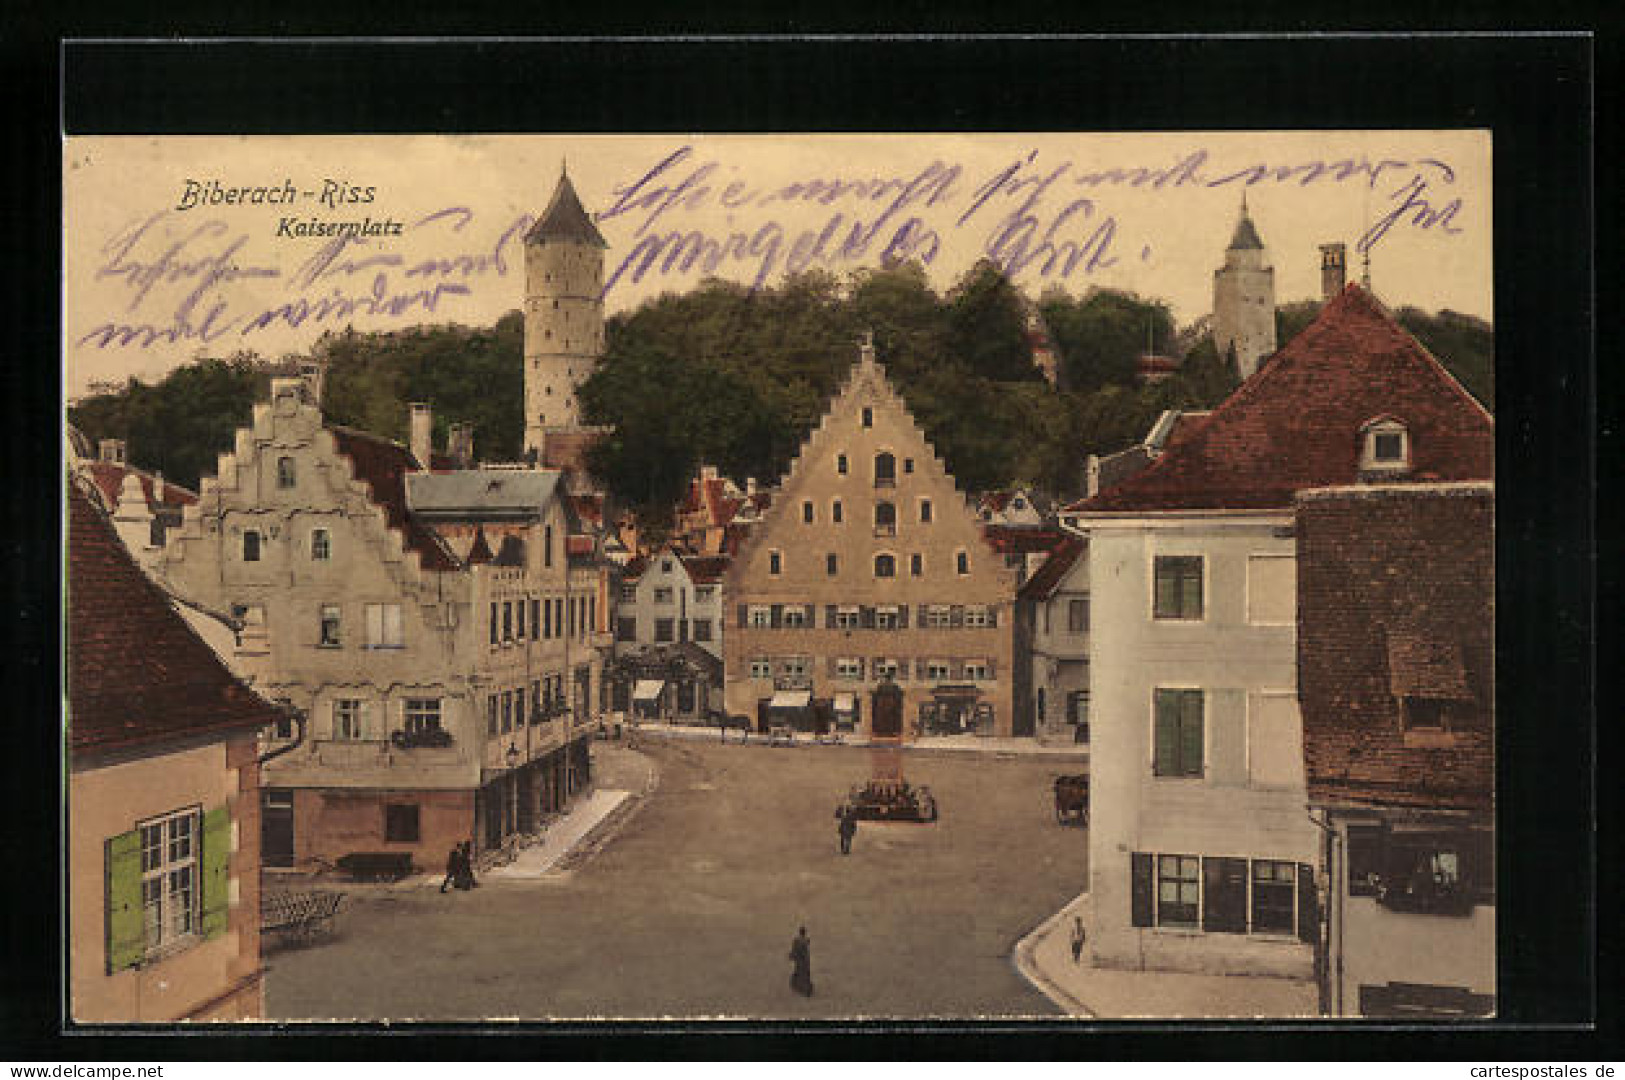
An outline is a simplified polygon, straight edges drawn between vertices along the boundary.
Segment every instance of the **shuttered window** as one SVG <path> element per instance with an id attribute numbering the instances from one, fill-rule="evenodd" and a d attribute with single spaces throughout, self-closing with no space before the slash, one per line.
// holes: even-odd
<path id="1" fill-rule="evenodd" d="M 1157 556 L 1154 561 L 1155 592 L 1154 603 L 1154 617 L 1158 619 L 1195 620 L 1203 618 L 1203 558 L 1199 556 Z"/>
<path id="2" fill-rule="evenodd" d="M 221 807 L 202 815 L 194 808 L 144 822 L 132 831 L 108 839 L 105 848 L 106 939 L 107 970 L 111 973 L 139 965 L 147 956 L 180 947 L 190 938 L 208 940 L 224 934 L 228 924 L 229 896 L 230 822 L 228 809 Z"/>
<path id="3" fill-rule="evenodd" d="M 1155 693 L 1154 775 L 1161 777 L 1199 777 L 1203 775 L 1203 692 L 1199 690 L 1158 688 Z"/>
<path id="4" fill-rule="evenodd" d="M 1154 922 L 1155 883 L 1153 878 L 1154 858 L 1151 854 L 1135 852 L 1131 856 L 1131 924 L 1138 927 L 1150 927 Z"/>
<path id="5" fill-rule="evenodd" d="M 1196 927 L 1198 923 L 1201 883 L 1199 857 L 1179 855 L 1160 855 L 1157 860 L 1157 924 L 1163 926 L 1181 926 Z"/>

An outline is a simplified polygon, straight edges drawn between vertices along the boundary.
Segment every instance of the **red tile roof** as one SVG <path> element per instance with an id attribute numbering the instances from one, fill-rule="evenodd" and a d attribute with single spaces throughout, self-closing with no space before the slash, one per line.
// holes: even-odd
<path id="1" fill-rule="evenodd" d="M 110 507 L 117 505 L 125 477 L 133 472 L 140 480 L 143 492 L 149 506 L 155 509 L 159 504 L 154 497 L 155 477 L 150 473 L 125 465 L 97 460 L 87 462 L 87 467 Z M 163 503 L 171 505 L 188 505 L 196 503 L 198 498 L 195 493 L 166 479 Z"/>
<path id="2" fill-rule="evenodd" d="M 568 556 L 590 556 L 594 554 L 596 545 L 593 537 L 580 534 L 573 534 L 566 537 L 565 544 L 565 551 Z"/>
<path id="3" fill-rule="evenodd" d="M 422 569 L 429 571 L 450 571 L 458 568 L 458 563 L 437 533 L 411 515 L 407 509 L 404 475 L 417 468 L 417 462 L 408 449 L 397 443 L 353 429 L 329 425 L 339 451 L 353 461 L 356 477 L 369 485 L 373 500 L 384 509 L 389 526 L 401 532 L 406 550 L 416 554 Z"/>
<path id="4" fill-rule="evenodd" d="M 650 559 L 645 555 L 640 554 L 632 557 L 622 569 L 622 582 L 632 582 L 640 578 L 647 568 Z"/>
<path id="5" fill-rule="evenodd" d="M 568 497 L 579 518 L 595 526 L 602 524 L 603 510 L 603 501 L 602 496 L 594 494 L 582 494 Z"/>
<path id="6" fill-rule="evenodd" d="M 1291 506 L 1294 493 L 1305 488 L 1352 483 L 1357 480 L 1362 425 L 1384 414 L 1400 420 L 1409 431 L 1413 475 L 1433 480 L 1487 479 L 1493 475 L 1494 448 L 1493 423 L 1488 413 L 1358 284 L 1349 284 L 1306 329 L 1273 356 L 1205 420 L 1176 436 L 1154 463 L 1114 487 L 1066 508 L 1078 512 L 1127 512 L 1184 509 L 1283 509 Z"/>
<path id="7" fill-rule="evenodd" d="M 1028 526 L 1013 526 L 994 523 L 981 525 L 982 535 L 992 549 L 1002 554 L 1023 554 L 1054 551 L 1069 535 L 1056 529 Z"/>
<path id="8" fill-rule="evenodd" d="M 1079 537 L 1068 534 L 1059 542 L 1039 569 L 1018 591 L 1018 598 L 1028 600 L 1047 600 L 1052 598 L 1060 583 L 1077 562 L 1086 549 L 1086 543 Z"/>
<path id="9" fill-rule="evenodd" d="M 1486 810 L 1494 801 L 1494 495 L 1489 483 L 1338 488 L 1304 493 L 1297 503 L 1298 647 L 1299 689 L 1308 793 L 1312 802 L 1399 808 Z M 1407 745 L 1399 701 L 1408 696 L 1450 703 L 1455 734 L 1444 744 Z"/>
<path id="10" fill-rule="evenodd" d="M 74 753 L 158 745 L 178 739 L 217 734 L 223 737 L 240 729 L 266 726 L 279 718 L 279 711 L 236 679 L 207 644 L 187 624 L 165 593 L 134 563 L 106 516 L 82 490 L 69 486 L 67 595 L 68 609 L 67 671 L 70 744 Z"/>

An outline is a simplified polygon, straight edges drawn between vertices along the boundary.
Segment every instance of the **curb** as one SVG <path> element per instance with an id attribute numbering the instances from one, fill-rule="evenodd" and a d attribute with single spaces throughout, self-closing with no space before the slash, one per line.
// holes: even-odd
<path id="1" fill-rule="evenodd" d="M 1077 902 L 1075 898 L 1060 910 L 1050 916 L 1017 942 L 1012 954 L 1012 961 L 1017 971 L 1027 982 L 1074 1018 L 1099 1019 L 1098 1014 L 1042 973 L 1033 957 L 1039 943 L 1048 938 L 1063 921 L 1071 907 Z"/>
<path id="2" fill-rule="evenodd" d="M 1063 760 L 1088 763 L 1090 756 L 1089 748 L 1054 747 L 1035 745 L 1029 749 L 1015 749 L 1004 746 L 985 746 L 935 745 L 917 742 L 904 745 L 900 748 L 904 753 L 979 756 L 987 756 L 1007 760 L 1035 759 Z M 638 737 L 680 741 L 703 741 L 721 743 L 709 729 L 649 726 L 638 728 Z M 787 745 L 753 741 L 745 743 L 730 739 L 727 745 L 746 745 L 773 749 L 811 747 L 835 747 L 856 749 L 897 748 L 891 744 L 879 744 L 869 741 L 818 742 L 814 740 L 797 740 Z"/>

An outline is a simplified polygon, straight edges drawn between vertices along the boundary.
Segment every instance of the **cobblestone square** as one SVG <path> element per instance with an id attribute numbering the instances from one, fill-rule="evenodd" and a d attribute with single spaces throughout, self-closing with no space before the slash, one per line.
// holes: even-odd
<path id="1" fill-rule="evenodd" d="M 476 892 L 440 894 L 436 888 L 353 889 L 333 937 L 308 947 L 268 955 L 267 1016 L 273 1019 L 439 1020 L 625 1018 L 960 1018 L 1058 1015 L 1054 1005 L 1019 976 L 1010 957 L 1017 941 L 1086 887 L 1087 831 L 1054 820 L 1052 781 L 1078 763 L 1035 755 L 910 752 L 904 757 L 907 779 L 933 788 L 943 813 L 936 825 L 862 824 L 849 857 L 840 855 L 833 809 L 851 785 L 870 775 L 869 750 L 832 746 L 781 748 L 645 739 L 640 749 L 658 767 L 659 784 L 598 850 L 563 873 L 532 880 L 488 878 Z M 602 743 L 594 750 L 600 787 L 636 782 L 644 763 L 625 748 Z M 815 996 L 806 1000 L 789 989 L 788 946 L 802 924 L 810 931 Z"/>

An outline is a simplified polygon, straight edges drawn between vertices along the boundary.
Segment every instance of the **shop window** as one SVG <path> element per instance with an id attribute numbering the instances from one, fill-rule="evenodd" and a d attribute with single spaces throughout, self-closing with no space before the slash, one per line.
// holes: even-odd
<path id="1" fill-rule="evenodd" d="M 1192 856 L 1174 855 L 1160 855 L 1157 860 L 1157 922 L 1158 926 L 1197 927 L 1200 904 L 1200 859 Z"/>

